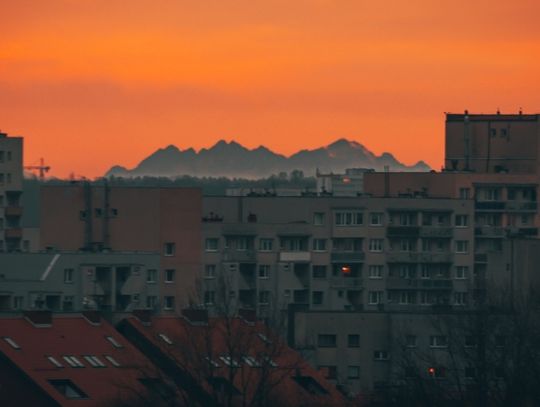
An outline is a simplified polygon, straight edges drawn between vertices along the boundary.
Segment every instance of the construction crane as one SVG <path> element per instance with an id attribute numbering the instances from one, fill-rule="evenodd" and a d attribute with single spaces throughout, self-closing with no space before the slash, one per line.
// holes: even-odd
<path id="1" fill-rule="evenodd" d="M 39 179 L 42 180 L 44 179 L 45 175 L 51 168 L 50 166 L 46 166 L 43 158 L 41 158 L 40 161 L 39 165 L 36 165 L 24 166 L 24 169 L 32 171 L 39 171 Z"/>

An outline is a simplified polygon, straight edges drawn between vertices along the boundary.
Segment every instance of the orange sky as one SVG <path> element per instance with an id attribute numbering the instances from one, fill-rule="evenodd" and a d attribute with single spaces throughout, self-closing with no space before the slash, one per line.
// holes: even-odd
<path id="1" fill-rule="evenodd" d="M 444 111 L 513 112 L 522 106 L 526 113 L 540 112 L 540 4 L 538 0 L 491 1 L 391 0 L 383 1 L 344 0 L 0 0 L 0 130 L 25 137 L 25 162 L 31 164 L 43 156 L 53 168 L 52 175 L 64 177 L 71 173 L 93 177 L 103 174 L 113 163 L 130 167 L 158 148 L 172 143 L 181 148 L 210 146 L 220 139 L 234 139 L 250 148 L 263 144 L 286 155 L 302 148 L 314 148 L 342 137 L 354 139 L 377 153 L 389 151 L 408 164 L 423 159 L 438 169 L 442 163 Z"/>

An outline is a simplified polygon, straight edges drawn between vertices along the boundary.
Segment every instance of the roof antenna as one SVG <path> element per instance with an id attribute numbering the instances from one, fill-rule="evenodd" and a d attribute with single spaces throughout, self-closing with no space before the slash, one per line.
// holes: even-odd
<path id="1" fill-rule="evenodd" d="M 522 109 L 520 106 L 519 111 L 519 115 L 522 115 L 523 111 L 522 113 Z"/>
<path id="2" fill-rule="evenodd" d="M 497 115 L 498 115 L 502 114 L 500 112 L 500 110 L 501 109 L 497 108 L 497 113 L 496 111 Z"/>

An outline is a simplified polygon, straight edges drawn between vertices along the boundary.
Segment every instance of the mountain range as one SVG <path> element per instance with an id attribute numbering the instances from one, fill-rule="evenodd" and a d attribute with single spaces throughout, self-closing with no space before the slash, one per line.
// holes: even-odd
<path id="1" fill-rule="evenodd" d="M 274 152 L 263 146 L 253 149 L 249 149 L 234 141 L 228 142 L 221 140 L 208 149 L 204 148 L 197 152 L 192 148 L 181 150 L 173 145 L 159 149 L 144 159 L 135 167 L 130 169 L 120 166 L 113 166 L 104 176 L 126 177 L 155 176 L 175 177 L 186 175 L 201 177 L 213 177 L 246 178 L 251 179 L 267 177 L 273 174 L 295 170 L 302 170 L 306 176 L 313 176 L 317 169 L 324 173 L 342 173 L 348 168 L 371 168 L 382 172 L 387 165 L 391 171 L 406 171 L 423 172 L 431 169 L 425 162 L 420 161 L 410 167 L 398 161 L 391 153 L 385 152 L 378 156 L 370 151 L 360 143 L 345 139 L 340 139 L 328 145 L 311 150 L 302 150 L 288 157 Z"/>

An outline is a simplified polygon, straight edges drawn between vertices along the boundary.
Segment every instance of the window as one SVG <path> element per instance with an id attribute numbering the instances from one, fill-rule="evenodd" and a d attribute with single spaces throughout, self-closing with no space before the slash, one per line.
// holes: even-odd
<path id="1" fill-rule="evenodd" d="M 22 309 L 23 307 L 24 301 L 24 297 L 22 296 L 14 296 L 13 299 L 13 308 L 16 310 Z"/>
<path id="2" fill-rule="evenodd" d="M 462 199 L 470 199 L 470 188 L 459 188 L 459 198 Z"/>
<path id="3" fill-rule="evenodd" d="M 70 380 L 66 379 L 51 379 L 47 381 L 61 394 L 68 399 L 85 399 L 89 397 Z"/>
<path id="4" fill-rule="evenodd" d="M 149 309 L 153 309 L 156 307 L 157 301 L 157 297 L 155 296 L 147 296 L 146 299 L 146 307 Z"/>
<path id="5" fill-rule="evenodd" d="M 414 243 L 409 239 L 400 239 L 400 251 L 408 252 L 413 250 L 414 248 Z"/>
<path id="6" fill-rule="evenodd" d="M 389 354 L 387 351 L 383 350 L 375 350 L 374 353 L 374 360 L 379 361 L 384 361 L 389 360 Z"/>
<path id="7" fill-rule="evenodd" d="M 56 367 L 58 368 L 62 368 L 64 367 L 57 359 L 52 356 L 46 356 L 46 357 L 49 361 L 52 364 Z"/>
<path id="8" fill-rule="evenodd" d="M 383 250 L 383 239 L 370 239 L 369 242 L 369 251 L 372 252 L 382 252 Z"/>
<path id="9" fill-rule="evenodd" d="M 173 344 L 172 340 L 165 334 L 161 333 L 157 335 L 162 341 L 169 345 L 171 345 Z"/>
<path id="10" fill-rule="evenodd" d="M 315 305 L 322 305 L 324 300 L 324 292 L 322 291 L 313 291 L 312 294 L 312 304 Z"/>
<path id="11" fill-rule="evenodd" d="M 456 215 L 455 218 L 455 226 L 463 228 L 468 226 L 468 215 Z"/>
<path id="12" fill-rule="evenodd" d="M 216 276 L 216 265 L 214 264 L 206 264 L 205 267 L 204 278 L 207 279 L 214 279 Z"/>
<path id="13" fill-rule="evenodd" d="M 74 296 L 64 296 L 63 299 L 63 310 L 66 311 L 72 311 L 73 309 L 74 300 Z"/>
<path id="14" fill-rule="evenodd" d="M 370 216 L 370 226 L 382 226 L 383 224 L 383 213 L 371 213 Z"/>
<path id="15" fill-rule="evenodd" d="M 114 337 L 110 336 L 106 336 L 105 338 L 116 348 L 123 348 L 123 345 L 118 342 Z"/>
<path id="16" fill-rule="evenodd" d="M 175 305 L 175 297 L 173 296 L 164 296 L 164 309 L 166 310 L 170 310 L 174 309 Z"/>
<path id="17" fill-rule="evenodd" d="M 360 335 L 356 334 L 349 334 L 348 337 L 348 347 L 353 348 L 360 347 Z"/>
<path id="18" fill-rule="evenodd" d="M 417 347 L 417 337 L 414 335 L 406 335 L 405 340 L 406 341 L 405 344 L 407 348 L 413 348 Z"/>
<path id="19" fill-rule="evenodd" d="M 217 251 L 218 249 L 218 245 L 219 239 L 217 238 L 207 238 L 205 241 L 205 250 L 208 251 Z"/>
<path id="20" fill-rule="evenodd" d="M 335 226 L 358 226 L 363 224 L 363 216 L 362 212 L 356 211 L 339 211 L 335 213 Z"/>
<path id="21" fill-rule="evenodd" d="M 358 379 L 360 375 L 360 367 L 358 366 L 348 366 L 347 371 L 347 375 L 348 379 Z"/>
<path id="22" fill-rule="evenodd" d="M 399 215 L 399 225 L 402 226 L 411 226 L 416 225 L 416 221 L 415 217 L 413 213 L 402 213 L 400 214 Z"/>
<path id="23" fill-rule="evenodd" d="M 103 368 L 107 366 L 96 356 L 90 355 L 86 355 L 88 356 L 83 356 L 83 357 L 92 367 L 97 368 Z"/>
<path id="24" fill-rule="evenodd" d="M 157 278 L 157 270 L 153 269 L 148 269 L 147 272 L 147 277 L 146 279 L 147 283 L 155 283 Z"/>
<path id="25" fill-rule="evenodd" d="M 327 379 L 332 380 L 336 380 L 337 378 L 337 367 L 335 366 L 319 366 L 318 369 L 323 372 L 324 372 L 326 380 Z"/>
<path id="26" fill-rule="evenodd" d="M 270 265 L 259 265 L 258 272 L 258 277 L 261 279 L 267 279 L 269 278 L 270 270 Z"/>
<path id="27" fill-rule="evenodd" d="M 175 243 L 172 242 L 168 242 L 164 244 L 164 256 L 174 256 L 175 252 Z"/>
<path id="28" fill-rule="evenodd" d="M 111 356 L 109 355 L 104 355 L 105 358 L 111 365 L 115 367 L 119 367 L 121 366 L 119 362 Z"/>
<path id="29" fill-rule="evenodd" d="M 266 305 L 270 303 L 270 291 L 265 290 L 261 290 L 258 294 L 258 303 L 262 305 Z"/>
<path id="30" fill-rule="evenodd" d="M 477 346 L 477 342 L 475 337 L 473 336 L 467 336 L 465 337 L 464 346 L 467 348 L 473 348 Z"/>
<path id="31" fill-rule="evenodd" d="M 460 305 L 460 306 L 468 304 L 467 303 L 467 293 L 465 292 L 455 292 L 454 295 L 454 305 Z"/>
<path id="32" fill-rule="evenodd" d="M 226 366 L 231 367 L 236 367 L 234 368 L 240 367 L 240 365 L 236 360 L 229 356 L 220 356 L 220 359 Z"/>
<path id="33" fill-rule="evenodd" d="M 259 250 L 262 251 L 272 251 L 273 247 L 273 239 L 265 238 L 263 238 L 259 240 Z"/>
<path id="34" fill-rule="evenodd" d="M 383 296 L 383 292 L 381 291 L 369 291 L 368 294 L 368 303 L 372 305 L 378 304 L 382 303 Z"/>
<path id="35" fill-rule="evenodd" d="M 215 291 L 211 290 L 208 290 L 204 292 L 204 303 L 207 305 L 213 305 L 215 302 Z"/>
<path id="36" fill-rule="evenodd" d="M 327 239 L 313 239 L 313 251 L 326 251 L 326 249 Z"/>
<path id="37" fill-rule="evenodd" d="M 466 367 L 464 370 L 464 374 L 465 378 L 468 378 L 472 379 L 476 377 L 476 369 L 472 367 Z"/>
<path id="38" fill-rule="evenodd" d="M 321 212 L 315 212 L 314 215 L 313 220 L 313 224 L 317 226 L 321 226 L 324 225 L 325 221 L 325 213 Z"/>
<path id="39" fill-rule="evenodd" d="M 3 337 L 3 340 L 7 343 L 13 348 L 17 350 L 19 350 L 21 349 L 19 345 L 10 337 Z"/>
<path id="40" fill-rule="evenodd" d="M 491 137 L 495 137 L 497 133 L 497 130 L 495 128 L 491 128 L 489 129 L 490 135 Z"/>
<path id="41" fill-rule="evenodd" d="M 500 200 L 500 189 L 498 188 L 488 188 L 484 190 L 484 199 L 487 201 L 496 201 Z"/>
<path id="42" fill-rule="evenodd" d="M 433 348 L 447 348 L 448 346 L 448 341 L 446 336 L 440 335 L 433 335 L 435 336 L 430 336 L 430 347 Z"/>
<path id="43" fill-rule="evenodd" d="M 446 376 L 446 368 L 441 366 L 436 366 L 438 367 L 429 367 L 428 370 L 428 374 L 433 377 L 440 379 L 447 377 Z"/>
<path id="44" fill-rule="evenodd" d="M 416 302 L 416 293 L 411 291 L 401 291 L 399 294 L 399 304 L 404 305 L 415 304 Z"/>
<path id="45" fill-rule="evenodd" d="M 164 272 L 164 282 L 169 283 L 170 283 L 174 282 L 175 276 L 175 270 L 173 269 L 166 269 Z"/>
<path id="46" fill-rule="evenodd" d="M 326 278 L 327 274 L 327 267 L 324 265 L 313 265 L 312 268 L 313 278 Z"/>
<path id="47" fill-rule="evenodd" d="M 468 273 L 468 266 L 457 266 L 456 269 L 456 279 L 467 279 Z"/>
<path id="48" fill-rule="evenodd" d="M 318 337 L 318 342 L 317 340 L 318 347 L 332 347 L 332 348 L 336 347 L 337 339 L 335 334 L 319 334 Z"/>
<path id="49" fill-rule="evenodd" d="M 368 272 L 370 280 L 371 279 L 380 279 L 382 278 L 383 270 L 383 266 L 381 265 L 370 265 L 368 268 Z"/>
<path id="50" fill-rule="evenodd" d="M 67 356 L 63 356 L 63 358 L 68 364 L 69 365 L 74 368 L 83 368 L 85 367 L 83 363 L 76 357 L 75 356 L 65 355 Z"/>
<path id="51" fill-rule="evenodd" d="M 463 254 L 468 253 L 468 241 L 461 240 L 457 240 L 459 241 L 456 241 L 456 253 L 460 253 Z"/>
<path id="52" fill-rule="evenodd" d="M 65 269 L 64 270 L 64 283 L 73 283 L 73 278 L 74 270 L 71 268 L 67 268 Z"/>

